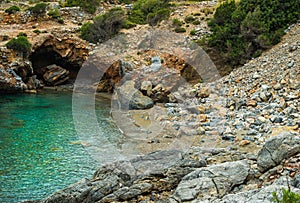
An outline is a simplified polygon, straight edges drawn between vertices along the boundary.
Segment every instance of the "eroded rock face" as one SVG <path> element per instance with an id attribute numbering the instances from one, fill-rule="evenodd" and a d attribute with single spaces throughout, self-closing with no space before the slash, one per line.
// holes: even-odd
<path id="1" fill-rule="evenodd" d="M 89 52 L 89 47 L 87 43 L 77 37 L 73 36 L 60 36 L 62 37 L 52 35 L 48 35 L 44 40 L 38 43 L 34 44 L 32 53 L 30 56 L 33 66 L 34 72 L 38 75 L 40 75 L 40 69 L 44 67 L 49 65 L 56 64 L 69 71 L 70 73 L 70 77 L 75 79 L 78 72 L 82 66 L 85 61 L 87 60 Z"/>
<path id="2" fill-rule="evenodd" d="M 29 59 L 23 58 L 19 56 L 11 50 L 7 49 L 4 47 L 0 49 L 0 54 L 2 59 L 1 76 L 3 78 L 1 88 L 2 91 L 8 91 L 12 92 L 17 91 L 22 91 L 26 89 L 30 90 L 34 90 L 41 87 L 43 82 L 47 85 L 53 86 L 62 84 L 70 78 L 74 80 L 83 63 L 84 63 L 88 56 L 89 48 L 88 44 L 79 38 L 72 36 L 64 36 L 60 37 L 52 35 L 48 35 L 33 46 L 33 51 L 30 55 Z M 50 65 L 56 64 L 56 66 L 52 66 Z"/>
<path id="3" fill-rule="evenodd" d="M 16 74 L 12 69 L 4 69 L 4 67 L 0 65 L 0 91 L 7 92 L 16 92 L 25 90 L 27 88 L 26 84 L 22 81 L 21 77 Z"/>
<path id="4" fill-rule="evenodd" d="M 148 56 L 143 59 L 143 60 L 152 62 L 149 66 L 144 65 L 137 67 L 131 63 L 120 60 L 114 63 L 105 71 L 106 66 L 99 65 L 101 60 L 96 57 L 92 57 L 91 60 L 96 65 L 100 72 L 105 72 L 97 88 L 97 92 L 112 92 L 116 86 L 121 82 L 119 81 L 134 80 L 136 83 L 136 87 L 146 95 L 150 97 L 155 102 L 170 102 L 169 97 L 171 92 L 176 90 L 179 86 L 190 81 L 195 80 L 199 82 L 201 78 L 197 72 L 189 65 L 184 62 L 184 60 L 170 54 L 161 54 L 157 55 L 153 52 L 150 51 L 144 54 Z M 152 83 L 152 88 L 148 85 L 146 90 L 145 83 L 143 86 L 142 83 L 146 81 Z"/>
<path id="5" fill-rule="evenodd" d="M 21 77 L 24 82 L 27 82 L 28 78 L 28 77 L 32 76 L 33 72 L 32 65 L 30 61 L 19 58 L 18 58 L 12 62 L 9 66 Z"/>

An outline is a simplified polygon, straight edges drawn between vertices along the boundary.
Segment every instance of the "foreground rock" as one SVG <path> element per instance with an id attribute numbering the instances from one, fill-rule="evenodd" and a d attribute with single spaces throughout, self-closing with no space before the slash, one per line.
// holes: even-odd
<path id="1" fill-rule="evenodd" d="M 135 199 L 141 196 L 153 193 L 167 192 L 175 187 L 183 176 L 191 172 L 194 166 L 199 167 L 207 165 L 203 160 L 196 162 L 191 161 L 187 162 L 179 160 L 181 151 L 172 150 L 170 151 L 164 151 L 151 154 L 142 157 L 138 157 L 129 161 L 123 161 L 104 166 L 98 169 L 91 180 L 84 179 L 69 187 L 52 195 L 42 202 L 51 203 L 78 202 L 102 202 L 123 201 Z"/>
<path id="2" fill-rule="evenodd" d="M 249 174 L 250 166 L 246 161 L 239 161 L 235 162 L 229 162 L 221 164 L 214 165 L 196 170 L 184 177 L 177 187 L 173 197 L 171 198 L 178 202 L 189 201 L 196 199 L 211 199 L 214 197 L 221 197 L 229 192 L 236 186 L 244 183 L 246 179 Z"/>
<path id="3" fill-rule="evenodd" d="M 70 202 L 75 203 L 88 202 L 149 202 L 154 201 L 171 202 L 215 202 L 229 202 L 272 202 L 272 192 L 277 192 L 278 196 L 281 197 L 282 189 L 290 187 L 293 192 L 300 193 L 300 173 L 299 168 L 300 152 L 293 156 L 291 153 L 287 153 L 282 161 L 276 162 L 277 164 L 274 169 L 267 170 L 265 173 L 260 173 L 257 160 L 261 159 L 267 159 L 269 155 L 260 152 L 256 160 L 255 155 L 247 153 L 243 153 L 227 148 L 204 148 L 194 147 L 185 152 L 176 150 L 160 151 L 128 160 L 120 161 L 105 165 L 98 169 L 92 179 L 83 179 L 67 188 L 57 192 L 40 202 L 51 203 L 65 203 Z M 279 143 L 283 140 L 283 147 L 278 147 L 282 150 L 287 152 L 295 150 L 292 142 L 284 141 L 283 139 L 293 138 L 287 132 L 270 139 L 262 149 L 263 152 L 272 143 Z"/>

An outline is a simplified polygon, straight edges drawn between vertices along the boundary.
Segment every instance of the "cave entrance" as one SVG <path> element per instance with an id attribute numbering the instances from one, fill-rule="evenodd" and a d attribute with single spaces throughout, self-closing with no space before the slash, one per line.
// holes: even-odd
<path id="1" fill-rule="evenodd" d="M 67 83 L 72 83 L 76 80 L 77 74 L 81 67 L 79 64 L 73 63 L 69 61 L 68 57 L 63 57 L 58 53 L 54 50 L 52 46 L 42 46 L 38 48 L 30 55 L 29 59 L 32 63 L 33 70 L 34 74 L 36 74 L 39 79 L 43 79 L 43 75 L 45 72 L 45 67 L 51 65 L 55 64 L 69 71 L 70 72 L 69 77 L 69 81 L 68 79 Z"/>

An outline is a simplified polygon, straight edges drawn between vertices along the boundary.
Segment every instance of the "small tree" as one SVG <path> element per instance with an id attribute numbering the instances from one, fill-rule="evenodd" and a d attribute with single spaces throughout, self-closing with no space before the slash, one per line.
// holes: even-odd
<path id="1" fill-rule="evenodd" d="M 33 15 L 34 17 L 43 16 L 46 14 L 46 11 L 48 4 L 44 3 L 39 3 L 34 6 L 29 8 L 29 10 Z"/>
<path id="2" fill-rule="evenodd" d="M 16 38 L 14 38 L 9 41 L 6 45 L 6 47 L 13 50 L 22 53 L 26 58 L 29 54 L 31 49 L 31 45 L 27 38 L 28 37 L 23 36 L 19 36 Z"/>
<path id="3" fill-rule="evenodd" d="M 20 9 L 19 7 L 14 5 L 15 6 L 12 6 L 6 9 L 5 12 L 9 14 L 12 14 L 17 12 L 21 10 Z"/>

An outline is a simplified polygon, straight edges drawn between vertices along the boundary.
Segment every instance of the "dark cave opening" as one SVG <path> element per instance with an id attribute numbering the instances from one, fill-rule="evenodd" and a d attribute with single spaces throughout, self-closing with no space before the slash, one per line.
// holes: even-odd
<path id="1" fill-rule="evenodd" d="M 36 74 L 38 79 L 43 79 L 43 75 L 45 72 L 45 67 L 51 65 L 55 64 L 69 71 L 70 72 L 69 77 L 70 79 L 66 82 L 69 83 L 73 83 L 75 80 L 78 73 L 80 69 L 81 68 L 79 64 L 74 63 L 70 62 L 68 58 L 67 57 L 63 57 L 58 53 L 54 50 L 52 46 L 41 46 L 32 53 L 29 58 L 32 63 L 33 70 L 34 74 Z"/>

